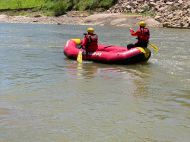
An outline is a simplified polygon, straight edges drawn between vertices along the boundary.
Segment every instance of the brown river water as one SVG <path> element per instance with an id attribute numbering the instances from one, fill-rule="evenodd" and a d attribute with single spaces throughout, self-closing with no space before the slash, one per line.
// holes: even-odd
<path id="1" fill-rule="evenodd" d="M 150 28 L 151 36 L 150 43 L 154 44 L 160 51 L 157 52 L 149 46 L 152 55 L 148 62 L 139 64 L 129 65 L 113 65 L 103 64 L 86 61 L 80 64 L 75 60 L 71 60 L 66 58 L 63 53 L 64 45 L 68 39 L 77 38 L 83 38 L 83 34 L 89 26 L 48 25 L 28 24 L 8 24 L 4 23 L 0 25 L 0 132 L 0 142 L 7 142 L 11 141 L 18 142 L 98 142 L 183 142 L 189 142 L 190 138 L 190 29 Z M 94 26 L 95 32 L 99 37 L 99 44 L 125 46 L 136 41 L 135 37 L 131 37 L 128 28 L 120 27 Z"/>

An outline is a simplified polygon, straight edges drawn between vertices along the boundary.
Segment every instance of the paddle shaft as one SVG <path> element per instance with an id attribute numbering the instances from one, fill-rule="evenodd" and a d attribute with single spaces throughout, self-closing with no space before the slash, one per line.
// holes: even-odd
<path id="1" fill-rule="evenodd" d="M 86 50 L 86 58 L 88 54 L 88 43 L 87 41 Z"/>
<path id="2" fill-rule="evenodd" d="M 150 42 L 149 44 L 154 50 L 158 52 L 158 48 L 152 44 Z"/>

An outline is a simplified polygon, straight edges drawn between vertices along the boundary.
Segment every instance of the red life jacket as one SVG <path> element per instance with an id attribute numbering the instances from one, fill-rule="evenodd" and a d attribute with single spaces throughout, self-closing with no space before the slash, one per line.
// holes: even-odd
<path id="1" fill-rule="evenodd" d="M 90 46 L 97 46 L 98 42 L 98 36 L 95 34 L 88 34 L 86 35 L 87 41 L 87 45 Z"/>
<path id="2" fill-rule="evenodd" d="M 141 36 L 140 34 L 137 39 L 138 39 L 139 42 L 149 42 L 150 35 L 149 30 L 148 28 L 140 28 L 141 32 Z"/>

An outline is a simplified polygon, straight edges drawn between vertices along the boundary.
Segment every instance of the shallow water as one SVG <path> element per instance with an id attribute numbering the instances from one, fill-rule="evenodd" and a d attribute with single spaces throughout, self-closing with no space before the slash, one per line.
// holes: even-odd
<path id="1" fill-rule="evenodd" d="M 17 142 L 24 141 L 82 141 L 114 141 L 149 141 L 188 142 L 190 138 L 190 71 L 190 40 L 190 29 L 178 29 L 150 28 L 151 34 L 150 43 L 154 44 L 160 50 L 157 52 L 149 46 L 152 52 L 152 56 L 147 63 L 131 65 L 111 65 L 88 62 L 84 61 L 81 65 L 74 60 L 67 59 L 63 54 L 64 43 L 68 40 L 74 38 L 83 38 L 82 34 L 89 26 L 44 25 L 30 24 L 5 24 L 0 24 L 0 98 L 0 141 L 13 141 Z M 135 37 L 131 37 L 127 28 L 119 27 L 94 26 L 95 31 L 99 36 L 99 44 L 126 46 L 128 44 L 136 41 Z"/>

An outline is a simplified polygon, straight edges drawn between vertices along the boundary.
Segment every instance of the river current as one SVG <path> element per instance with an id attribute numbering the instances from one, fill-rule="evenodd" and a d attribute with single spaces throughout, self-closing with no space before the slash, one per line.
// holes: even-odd
<path id="1" fill-rule="evenodd" d="M 0 141 L 5 142 L 11 141 L 18 142 L 24 141 L 31 142 L 37 141 L 38 142 L 74 142 L 78 141 L 109 142 L 143 142 L 147 141 L 170 142 L 189 142 L 190 138 L 190 29 L 184 29 L 156 28 L 150 28 L 151 37 L 150 42 L 158 48 L 158 52 L 149 46 L 152 54 L 148 62 L 144 63 L 129 65 L 110 65 L 84 61 L 80 64 L 75 60 L 71 60 L 66 58 L 63 53 L 64 45 L 68 39 L 79 38 L 83 39 L 83 34 L 89 26 L 50 25 L 30 24 L 13 24 L 1 23 L 0 26 L 0 128 Z M 93 26 L 95 32 L 99 37 L 99 44 L 109 45 L 114 44 L 114 45 L 126 47 L 127 44 L 136 42 L 136 38 L 131 36 L 128 28 L 123 27 Z M 134 27 L 133 30 L 139 30 Z"/>

